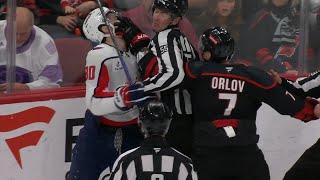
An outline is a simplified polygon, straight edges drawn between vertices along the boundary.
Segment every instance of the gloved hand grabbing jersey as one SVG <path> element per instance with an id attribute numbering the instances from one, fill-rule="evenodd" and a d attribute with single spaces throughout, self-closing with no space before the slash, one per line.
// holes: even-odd
<path id="1" fill-rule="evenodd" d="M 118 16 L 118 22 L 115 22 L 114 26 L 115 24 L 116 30 L 115 28 L 116 33 L 120 33 L 119 32 L 123 34 L 123 37 L 127 44 L 128 48 L 134 55 L 136 54 L 145 47 L 147 47 L 150 41 L 150 38 L 139 29 L 129 18 L 122 16 Z"/>
<path id="2" fill-rule="evenodd" d="M 120 109 L 123 110 L 127 110 L 135 105 L 139 106 L 137 107 L 142 107 L 146 102 L 148 100 L 155 97 L 151 96 L 146 96 L 144 92 L 144 88 L 142 83 L 140 82 L 136 82 L 135 84 L 122 86 L 118 88 L 117 89 L 115 93 L 115 97 L 114 101 L 116 106 Z"/>

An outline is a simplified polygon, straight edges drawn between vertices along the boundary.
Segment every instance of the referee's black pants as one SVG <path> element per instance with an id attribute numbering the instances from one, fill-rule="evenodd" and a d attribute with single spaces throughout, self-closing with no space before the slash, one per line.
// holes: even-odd
<path id="1" fill-rule="evenodd" d="M 195 155 L 193 160 L 198 174 L 199 180 L 270 180 L 270 175 L 268 166 L 265 160 L 262 152 L 257 145 L 250 145 L 246 146 L 239 146 L 211 148 L 205 148 L 195 147 Z"/>
<path id="2" fill-rule="evenodd" d="M 320 139 L 318 139 L 318 141 L 303 153 L 303 154 L 297 161 L 289 170 L 285 175 L 284 179 L 282 180 L 319 180 L 320 178 Z"/>

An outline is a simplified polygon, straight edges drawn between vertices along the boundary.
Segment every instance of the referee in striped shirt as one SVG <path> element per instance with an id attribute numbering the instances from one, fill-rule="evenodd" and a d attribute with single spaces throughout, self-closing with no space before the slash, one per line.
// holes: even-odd
<path id="1" fill-rule="evenodd" d="M 320 137 L 317 142 L 304 152 L 302 155 L 291 168 L 287 171 L 283 180 L 316 180 L 320 179 Z M 313 72 L 307 77 L 298 78 L 294 83 L 284 78 L 281 78 L 277 72 L 271 70 L 270 72 L 273 76 L 276 81 L 284 87 L 291 93 L 301 97 L 306 98 L 305 97 L 320 98 L 320 71 Z"/>
<path id="2" fill-rule="evenodd" d="M 161 102 L 155 100 L 149 102 L 141 109 L 138 123 L 145 138 L 145 139 L 140 147 L 130 150 L 120 155 L 114 164 L 110 180 L 184 180 L 198 180 L 197 175 L 193 167 L 191 159 L 169 146 L 165 140 L 165 136 L 169 128 L 172 117 L 172 113 L 166 105 Z"/>

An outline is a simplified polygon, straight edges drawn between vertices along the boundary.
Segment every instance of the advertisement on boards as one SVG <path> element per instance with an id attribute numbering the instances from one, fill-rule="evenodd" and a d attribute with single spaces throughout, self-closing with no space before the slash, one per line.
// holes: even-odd
<path id="1" fill-rule="evenodd" d="M 72 98 L 66 99 L 7 104 L 0 104 L 0 180 L 65 180 L 70 168 L 70 164 L 72 153 L 72 149 L 75 145 L 78 134 L 84 123 L 85 105 L 84 98 Z M 309 123 L 305 123 L 289 117 L 281 115 L 267 105 L 264 104 L 258 111 L 257 124 L 257 133 L 260 135 L 259 146 L 263 151 L 270 169 L 271 179 L 281 179 L 285 173 L 306 149 L 312 145 L 320 136 L 320 121 L 314 121 Z M 110 169 L 106 169 L 100 176 L 99 180 L 107 180 Z"/>
<path id="2" fill-rule="evenodd" d="M 44 180 L 64 180 L 66 175 L 69 171 L 71 158 L 71 151 L 80 130 L 83 124 L 85 108 L 84 105 L 84 98 L 69 99 L 45 101 L 0 105 L 0 162 L 1 180 L 19 180 L 23 179 Z"/>

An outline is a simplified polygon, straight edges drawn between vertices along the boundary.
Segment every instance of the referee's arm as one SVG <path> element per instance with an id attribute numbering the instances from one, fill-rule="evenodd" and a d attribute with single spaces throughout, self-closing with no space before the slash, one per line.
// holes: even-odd
<path id="1" fill-rule="evenodd" d="M 163 91 L 175 86 L 181 83 L 184 78 L 185 74 L 183 68 L 182 50 L 179 47 L 176 37 L 172 33 L 168 32 L 162 32 L 153 40 L 154 46 L 151 51 L 155 51 L 158 57 L 158 74 L 150 78 L 147 78 L 143 83 L 145 86 L 145 92 L 150 92 Z"/>
<path id="2" fill-rule="evenodd" d="M 287 90 L 296 95 L 301 97 L 305 97 L 310 96 L 310 97 L 319 98 L 320 96 L 320 72 L 315 72 L 317 73 L 313 73 L 309 76 L 304 78 L 300 78 L 298 79 L 294 82 L 292 82 L 283 78 L 282 79 L 282 86 L 286 88 Z"/>

